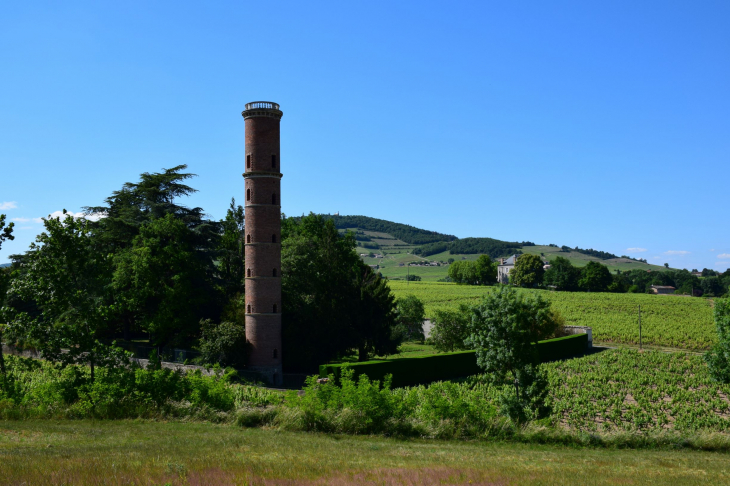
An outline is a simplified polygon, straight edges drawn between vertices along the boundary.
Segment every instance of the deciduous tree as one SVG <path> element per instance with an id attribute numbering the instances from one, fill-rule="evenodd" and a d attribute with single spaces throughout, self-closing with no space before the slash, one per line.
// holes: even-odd
<path id="1" fill-rule="evenodd" d="M 111 261 L 108 255 L 100 249 L 92 235 L 89 221 L 72 217 L 64 211 L 65 218 L 51 218 L 44 220 L 45 231 L 39 235 L 25 256 L 23 270 L 11 283 L 10 291 L 24 299 L 35 301 L 40 312 L 33 314 L 6 309 L 6 314 L 13 315 L 10 324 L 12 332 L 41 351 L 45 358 L 66 364 L 83 362 L 89 364 L 93 381 L 95 367 L 101 365 L 109 366 L 119 363 L 124 357 L 123 352 L 101 341 L 107 336 L 107 317 L 110 312 L 109 298 Z"/>
<path id="2" fill-rule="evenodd" d="M 574 291 L 578 289 L 578 282 L 580 275 L 580 270 L 573 266 L 569 260 L 563 257 L 557 257 L 550 262 L 550 267 L 545 271 L 544 278 L 544 285 L 555 286 L 556 290 L 563 291 Z"/>
<path id="3" fill-rule="evenodd" d="M 591 292 L 606 292 L 614 279 L 607 267 L 597 262 L 591 261 L 581 270 L 581 277 L 579 281 L 579 285 L 581 289 Z"/>
<path id="4" fill-rule="evenodd" d="M 518 286 L 525 287 L 535 287 L 542 284 L 544 275 L 544 263 L 539 255 L 523 254 L 518 257 L 513 269 L 509 274 L 511 283 Z"/>
<path id="5" fill-rule="evenodd" d="M 508 287 L 503 287 L 485 296 L 481 303 L 473 307 L 469 328 L 470 334 L 464 343 L 476 350 L 477 364 L 493 377 L 495 383 L 503 383 L 509 378 L 514 385 L 514 394 L 509 394 L 502 397 L 504 411 L 517 421 L 523 420 L 528 412 L 541 417 L 546 411 L 545 401 L 547 394 L 547 383 L 545 373 L 540 367 L 540 358 L 535 344 L 540 340 L 554 333 L 557 323 L 549 302 L 538 296 L 521 296 L 515 290 Z"/>

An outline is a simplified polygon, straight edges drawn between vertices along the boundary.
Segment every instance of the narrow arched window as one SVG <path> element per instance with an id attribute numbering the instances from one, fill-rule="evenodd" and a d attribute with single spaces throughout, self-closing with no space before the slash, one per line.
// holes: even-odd
<path id="1" fill-rule="evenodd" d="M 274 268 L 272 274 L 273 272 L 273 277 L 277 277 L 277 270 L 278 269 Z"/>
<path id="2" fill-rule="evenodd" d="M 249 153 L 247 156 L 247 168 L 251 168 L 251 156 Z"/>
<path id="3" fill-rule="evenodd" d="M 247 269 L 247 277 L 251 277 L 251 269 L 249 269 L 251 268 Z"/>
<path id="4" fill-rule="evenodd" d="M 276 234 L 273 234 L 272 237 L 272 243 L 276 243 Z"/>
<path id="5" fill-rule="evenodd" d="M 247 311 L 250 315 L 251 311 L 251 306 L 249 303 L 247 307 Z"/>
<path id="6" fill-rule="evenodd" d="M 273 351 L 273 358 L 276 359 L 278 358 L 278 351 L 279 350 L 275 349 Z"/>
<path id="7" fill-rule="evenodd" d="M 251 243 L 251 235 L 249 235 L 251 234 L 247 235 L 247 243 Z"/>
<path id="8" fill-rule="evenodd" d="M 275 193 L 273 194 L 272 195 L 272 204 L 277 204 L 277 197 Z"/>
<path id="9" fill-rule="evenodd" d="M 247 201 L 250 201 L 251 199 L 251 190 L 249 189 L 247 189 Z"/>
<path id="10" fill-rule="evenodd" d="M 277 305 L 275 304 L 273 304 L 273 313 L 277 313 Z"/>
<path id="11" fill-rule="evenodd" d="M 271 160 L 271 166 L 272 168 L 276 168 L 276 155 L 272 155 Z"/>

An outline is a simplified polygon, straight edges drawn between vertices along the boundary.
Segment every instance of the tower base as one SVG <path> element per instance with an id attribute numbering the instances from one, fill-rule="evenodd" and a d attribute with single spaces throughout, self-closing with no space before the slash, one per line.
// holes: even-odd
<path id="1" fill-rule="evenodd" d="M 257 373 L 263 381 L 265 381 L 269 384 L 275 386 L 281 386 L 283 383 L 283 375 L 282 368 L 279 364 L 279 366 L 268 367 L 262 366 L 247 366 L 246 370 L 252 372 Z"/>

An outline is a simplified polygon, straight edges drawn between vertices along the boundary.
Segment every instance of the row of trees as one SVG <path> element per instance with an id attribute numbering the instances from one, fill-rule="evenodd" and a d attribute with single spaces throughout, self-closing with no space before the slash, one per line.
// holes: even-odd
<path id="1" fill-rule="evenodd" d="M 715 272 L 701 279 L 686 270 L 671 270 L 652 272 L 638 269 L 624 272 L 618 271 L 612 274 L 608 267 L 598 262 L 592 261 L 582 267 L 576 267 L 568 259 L 559 256 L 550 261 L 549 269 L 545 270 L 545 263 L 539 255 L 525 254 L 519 256 L 509 276 L 511 284 L 523 287 L 549 287 L 561 291 L 618 292 L 648 293 L 652 285 L 670 286 L 675 287 L 677 293 L 689 295 L 701 295 L 718 297 L 727 294 L 730 289 L 730 269 L 722 274 Z M 453 262 L 449 268 L 449 279 L 457 283 L 473 285 L 487 285 L 496 282 L 497 266 L 487 255 L 482 255 L 476 262 L 462 261 Z"/>
<path id="2" fill-rule="evenodd" d="M 454 261 L 450 258 L 450 264 L 448 272 L 449 279 L 455 283 L 473 285 L 490 285 L 495 282 L 497 275 L 497 265 L 488 255 L 482 255 L 475 261 Z"/>
<path id="3" fill-rule="evenodd" d="M 222 361 L 226 364 L 241 364 L 244 360 L 244 249 L 245 217 L 243 208 L 232 201 L 223 221 L 208 220 L 201 208 L 189 208 L 179 203 L 179 199 L 196 191 L 185 182 L 192 177 L 183 165 L 157 173 L 143 173 L 139 182 L 126 184 L 106 199 L 104 205 L 85 208 L 86 213 L 103 216 L 98 221 L 70 216 L 45 219 L 43 231 L 25 254 L 15 255 L 9 272 L 3 273 L 0 322 L 6 323 L 5 340 L 37 347 L 48 357 L 63 362 L 88 362 L 92 367 L 117 362 L 123 355 L 111 343 L 116 340 L 147 339 L 152 347 L 200 348 L 207 362 Z M 283 356 L 285 369 L 310 371 L 320 364 L 355 350 L 361 360 L 373 354 L 385 355 L 395 352 L 405 333 L 397 329 L 401 321 L 394 296 L 383 279 L 362 262 L 355 251 L 355 239 L 351 234 L 340 235 L 333 221 L 315 215 L 282 219 Z M 0 234 L 0 240 L 10 237 L 11 226 Z"/>

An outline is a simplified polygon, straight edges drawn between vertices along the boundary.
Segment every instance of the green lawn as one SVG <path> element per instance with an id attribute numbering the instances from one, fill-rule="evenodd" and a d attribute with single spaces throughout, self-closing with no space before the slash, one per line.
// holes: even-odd
<path id="1" fill-rule="evenodd" d="M 477 485 L 650 484 L 695 485 L 730 483 L 730 458 L 727 454 L 678 450 L 622 450 L 462 441 L 400 440 L 376 437 L 337 436 L 256 429 L 242 429 L 235 426 L 178 422 L 69 420 L 65 421 L 0 421 L 0 483 L 10 485 L 222 485 L 418 485 L 473 484 Z"/>

